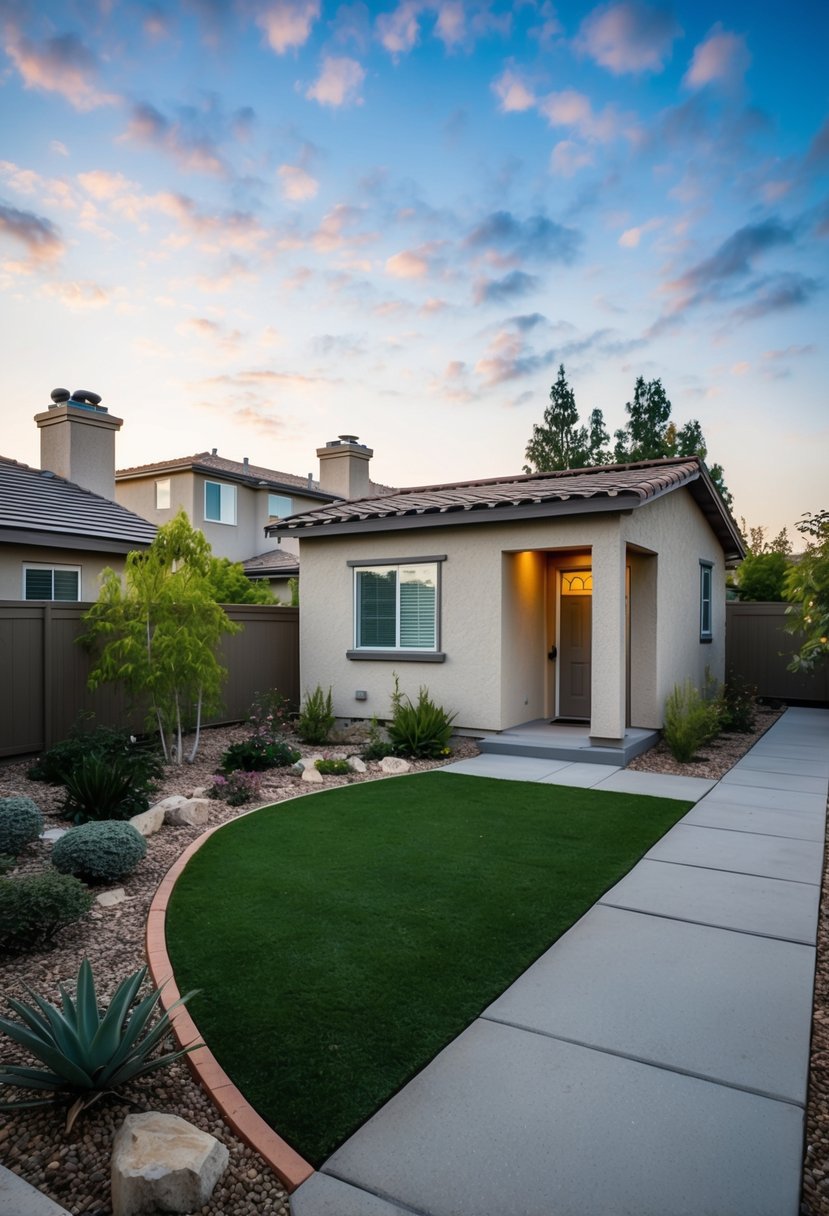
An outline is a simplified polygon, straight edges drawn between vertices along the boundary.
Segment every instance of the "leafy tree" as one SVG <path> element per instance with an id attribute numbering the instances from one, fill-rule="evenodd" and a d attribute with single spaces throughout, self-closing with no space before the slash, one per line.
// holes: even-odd
<path id="1" fill-rule="evenodd" d="M 181 764 L 184 758 L 182 739 L 184 730 L 195 727 L 195 737 L 186 761 L 193 762 L 198 749 L 202 714 L 219 707 L 221 685 L 227 673 L 219 664 L 215 653 L 222 634 L 238 632 L 241 627 L 230 620 L 215 599 L 211 575 L 211 550 L 203 534 L 191 526 L 183 510 L 173 520 L 161 527 L 148 551 L 128 553 L 123 584 L 113 570 L 105 570 L 99 599 L 83 617 L 89 629 L 82 639 L 89 647 L 102 646 L 98 661 L 89 678 L 90 689 L 108 682 L 122 683 L 132 697 L 149 698 L 148 725 L 157 727 L 165 759 Z"/>
<path id="2" fill-rule="evenodd" d="M 646 383 L 640 375 L 635 382 L 633 400 L 628 402 L 625 407 L 628 417 L 626 427 L 615 432 L 616 445 L 615 460 L 621 463 L 658 459 L 672 454 L 668 430 L 672 406 L 659 378 Z"/>
<path id="3" fill-rule="evenodd" d="M 788 631 L 803 635 L 804 639 L 790 666 L 791 670 L 813 671 L 829 658 L 829 511 L 823 510 L 813 516 L 809 512 L 797 525 L 798 530 L 809 539 L 807 549 L 798 562 L 792 564 L 786 578 L 786 598 L 790 601 Z"/>
<path id="4" fill-rule="evenodd" d="M 785 591 L 786 579 L 790 564 L 785 555 L 779 552 L 769 551 L 748 554 L 739 567 L 738 580 L 734 585 L 740 600 L 759 602 L 783 602 L 786 598 Z"/>
<path id="5" fill-rule="evenodd" d="M 248 578 L 241 563 L 235 563 L 226 558 L 210 557 L 209 580 L 214 598 L 218 604 L 239 604 L 243 603 L 264 604 L 273 604 L 276 600 L 266 580 L 252 580 Z"/>
<path id="6" fill-rule="evenodd" d="M 588 435 L 588 464 L 592 466 L 606 464 L 611 461 L 610 438 L 604 423 L 603 412 L 599 409 L 594 409 L 590 416 Z"/>
<path id="7" fill-rule="evenodd" d="M 789 557 L 792 553 L 792 544 L 785 525 L 778 534 L 769 541 L 766 538 L 766 531 L 765 526 L 749 527 L 744 517 L 740 519 L 740 530 L 746 542 L 748 553 L 756 555 L 762 554 L 777 553 Z"/>

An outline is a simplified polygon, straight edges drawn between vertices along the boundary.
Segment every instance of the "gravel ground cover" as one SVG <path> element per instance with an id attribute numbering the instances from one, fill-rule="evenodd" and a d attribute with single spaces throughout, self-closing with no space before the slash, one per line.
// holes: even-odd
<path id="1" fill-rule="evenodd" d="M 112 1139 L 127 1113 L 154 1109 L 179 1115 L 220 1139 L 230 1151 L 230 1162 L 202 1216 L 289 1216 L 288 1196 L 275 1175 L 225 1124 L 182 1060 L 123 1091 L 123 1099 L 103 1098 L 83 1115 L 70 1135 L 63 1135 L 64 1108 L 29 1110 L 0 1115 L 0 1162 L 73 1213 L 106 1216 L 110 1213 L 110 1156 Z M 26 998 L 24 983 L 53 1002 L 58 999 L 57 983 L 73 981 L 84 956 L 90 958 L 101 998 L 106 1000 L 120 980 L 144 963 L 144 933 L 148 908 L 158 883 L 183 849 L 205 829 L 167 826 L 148 840 L 148 854 L 132 875 L 114 885 L 123 886 L 128 900 L 110 909 L 94 907 L 84 920 L 63 930 L 50 946 L 12 958 L 0 956 L 0 986 L 3 1015 L 8 1014 L 5 997 Z M 171 794 L 190 794 L 194 788 L 208 785 L 228 745 L 250 734 L 244 727 L 205 730 L 196 763 L 175 770 L 168 768 L 155 800 Z M 29 795 L 42 810 L 46 827 L 69 827 L 58 815 L 63 789 L 28 780 L 26 773 L 33 758 L 0 763 L 0 796 Z M 259 804 L 265 805 L 341 785 L 383 777 L 376 764 L 365 774 L 326 778 L 323 786 L 312 786 L 284 769 L 264 773 Z M 47 864 L 50 845 L 38 841 L 21 860 L 17 872 L 40 870 Z M 208 826 L 218 825 L 250 809 L 213 801 Z M 309 748 L 297 743 L 302 753 L 344 757 L 354 752 L 356 747 Z M 472 740 L 457 740 L 452 760 L 478 753 Z M 11 1062 L 15 1049 L 8 1039 L 1 1039 L 0 1057 Z M 437 762 L 414 761 L 412 772 L 441 766 Z M 278 1000 L 278 978 L 273 987 Z"/>
<path id="2" fill-rule="evenodd" d="M 756 718 L 756 729 L 749 734 L 735 733 L 723 734 L 704 746 L 700 755 L 692 762 L 682 763 L 674 759 L 664 741 L 660 740 L 653 748 L 632 760 L 627 767 L 635 771 L 649 772 L 715 779 L 719 779 L 735 764 L 780 717 L 782 710 L 759 706 Z"/>

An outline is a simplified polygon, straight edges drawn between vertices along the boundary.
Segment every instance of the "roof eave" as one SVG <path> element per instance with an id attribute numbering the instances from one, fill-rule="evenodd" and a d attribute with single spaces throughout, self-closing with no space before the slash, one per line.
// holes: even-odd
<path id="1" fill-rule="evenodd" d="M 43 548 L 58 548 L 120 554 L 126 554 L 133 550 L 149 548 L 153 538 L 142 540 L 137 538 L 128 540 L 103 536 L 89 536 L 76 532 L 59 532 L 46 529 L 41 530 L 0 526 L 0 543 Z"/>

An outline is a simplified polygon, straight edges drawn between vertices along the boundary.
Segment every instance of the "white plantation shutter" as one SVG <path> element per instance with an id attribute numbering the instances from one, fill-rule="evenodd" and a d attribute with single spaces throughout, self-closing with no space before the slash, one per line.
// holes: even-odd
<path id="1" fill-rule="evenodd" d="M 404 649 L 436 649 L 436 612 L 437 570 L 435 565 L 399 568 L 399 599 L 400 603 L 399 646 Z"/>

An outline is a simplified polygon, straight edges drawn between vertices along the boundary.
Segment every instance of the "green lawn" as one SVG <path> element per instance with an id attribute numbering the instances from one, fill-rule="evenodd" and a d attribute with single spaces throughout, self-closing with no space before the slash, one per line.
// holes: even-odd
<path id="1" fill-rule="evenodd" d="M 213 835 L 195 856 L 174 888 L 167 928 L 169 950 L 181 990 L 202 989 L 190 1008 L 205 1041 L 252 1104 L 299 1152 L 316 1165 L 467 1025 L 640 858 L 691 805 L 685 802 L 433 772 L 331 790 L 258 811 Z"/>

